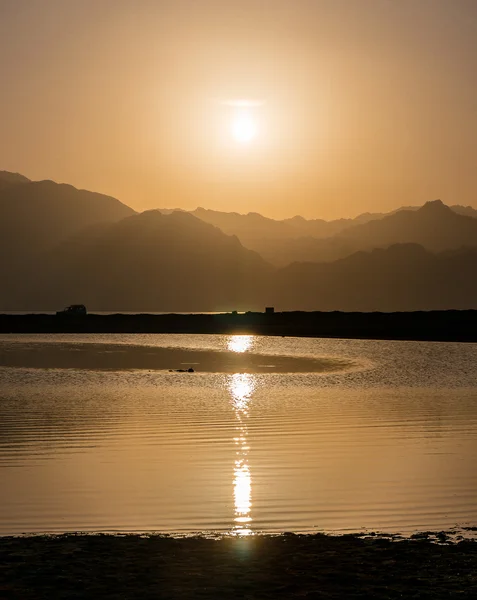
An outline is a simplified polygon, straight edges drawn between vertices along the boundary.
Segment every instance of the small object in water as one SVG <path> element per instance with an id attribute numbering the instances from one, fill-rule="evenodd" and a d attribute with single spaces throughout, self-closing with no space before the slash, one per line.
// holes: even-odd
<path id="1" fill-rule="evenodd" d="M 187 372 L 192 373 L 194 372 L 194 369 L 193 368 L 189 368 L 187 371 Z"/>
<path id="2" fill-rule="evenodd" d="M 192 368 L 188 368 L 190 369 L 178 369 L 174 370 L 174 372 L 185 373 L 185 372 L 192 373 L 194 372 L 194 369 Z M 170 371 L 172 371 L 171 369 Z"/>

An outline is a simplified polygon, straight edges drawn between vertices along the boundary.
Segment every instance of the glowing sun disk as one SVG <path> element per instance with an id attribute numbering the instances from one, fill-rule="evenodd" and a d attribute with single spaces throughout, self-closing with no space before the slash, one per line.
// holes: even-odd
<path id="1" fill-rule="evenodd" d="M 232 135 L 236 142 L 243 143 L 249 143 L 256 137 L 257 131 L 257 124 L 253 117 L 247 113 L 239 113 L 234 119 L 232 123 Z"/>

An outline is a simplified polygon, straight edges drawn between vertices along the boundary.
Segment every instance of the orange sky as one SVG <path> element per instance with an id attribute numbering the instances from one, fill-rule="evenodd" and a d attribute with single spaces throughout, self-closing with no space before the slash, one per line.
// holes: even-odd
<path id="1" fill-rule="evenodd" d="M 369 211 L 384 211 L 437 198 L 449 203 L 477 205 L 477 3 L 473 0 L 205 0 L 0 0 L 0 169 L 18 171 L 34 179 L 48 178 L 113 195 L 135 208 L 172 207 L 193 208 L 197 206 L 237 212 L 257 211 L 278 218 L 301 214 L 308 217 L 334 218 Z M 249 144 L 235 143 L 230 132 L 236 108 L 226 102 L 246 98 L 262 102 L 251 109 L 258 133 Z"/>

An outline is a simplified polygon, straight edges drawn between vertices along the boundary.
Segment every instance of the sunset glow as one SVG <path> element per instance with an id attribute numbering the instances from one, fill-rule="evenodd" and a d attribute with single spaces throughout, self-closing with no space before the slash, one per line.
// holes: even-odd
<path id="1" fill-rule="evenodd" d="M 0 0 L 1 91 L 0 96 L 0 385 L 0 587 L 10 598 L 271 598 L 281 600 L 296 598 L 477 598 L 477 369 L 477 0 Z"/>
<path id="2" fill-rule="evenodd" d="M 475 205 L 476 189 L 474 164 L 477 116 L 474 99 L 477 62 L 476 5 L 471 2 L 388 2 L 373 0 L 338 2 L 273 1 L 232 3 L 207 0 L 200 2 L 94 2 L 68 3 L 51 0 L 47 2 L 8 3 L 0 20 L 0 50 L 6 65 L 13 65 L 4 72 L 0 109 L 4 125 L 0 155 L 1 168 L 35 179 L 52 179 L 117 197 L 136 210 L 179 207 L 190 211 L 201 205 L 214 210 L 252 211 L 281 219 L 299 214 L 307 218 L 337 219 L 367 212 L 388 212 L 400 206 L 440 198 L 466 205 Z"/>
<path id="3" fill-rule="evenodd" d="M 250 142 L 257 136 L 257 125 L 255 120 L 249 111 L 241 110 L 234 118 L 232 124 L 232 133 L 235 141 L 245 144 Z"/>

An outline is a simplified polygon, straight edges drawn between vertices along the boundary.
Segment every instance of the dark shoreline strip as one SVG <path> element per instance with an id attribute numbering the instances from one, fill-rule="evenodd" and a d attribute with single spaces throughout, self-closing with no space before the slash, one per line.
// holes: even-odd
<path id="1" fill-rule="evenodd" d="M 0 537 L 0 597 L 4 599 L 87 598 L 165 599 L 190 598 L 229 599 L 322 598 L 359 599 L 376 598 L 381 599 L 414 598 L 439 600 L 452 598 L 469 599 L 477 597 L 477 542 L 465 541 L 448 545 L 435 544 L 420 538 L 396 541 L 375 537 L 363 539 L 358 536 L 292 535 L 214 539 L 127 535 L 123 536 L 78 534 L 58 536 Z"/>
<path id="2" fill-rule="evenodd" d="M 477 310 L 450 310 L 443 311 L 388 313 L 300 312 L 280 312 L 268 314 L 258 312 L 211 314 L 115 314 L 107 315 L 89 314 L 85 316 L 60 316 L 44 314 L 0 315 L 0 333 L 175 333 L 198 334 L 246 334 L 335 338 L 440 341 L 477 342 Z"/>

